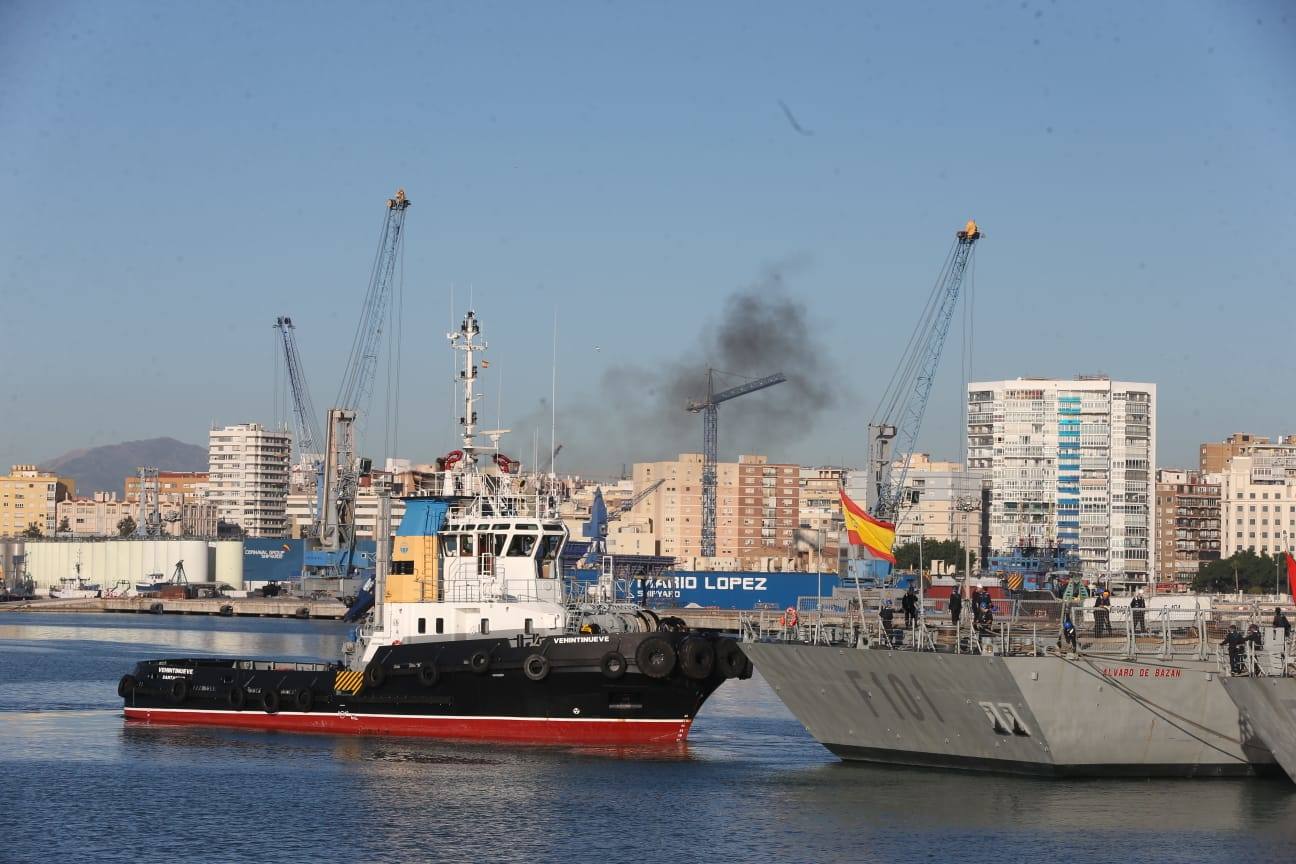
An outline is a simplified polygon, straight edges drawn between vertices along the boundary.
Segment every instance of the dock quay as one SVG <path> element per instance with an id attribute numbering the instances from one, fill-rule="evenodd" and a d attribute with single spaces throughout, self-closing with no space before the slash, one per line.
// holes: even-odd
<path id="1" fill-rule="evenodd" d="M 314 599 L 287 597 L 264 598 L 260 597 L 236 598 L 222 597 L 198 599 L 161 599 L 154 597 L 126 597 L 122 598 L 55 599 L 41 598 L 0 604 L 0 612 L 127 613 L 148 614 L 210 615 L 228 617 L 267 617 L 336 620 L 341 619 L 347 608 L 335 599 Z"/>

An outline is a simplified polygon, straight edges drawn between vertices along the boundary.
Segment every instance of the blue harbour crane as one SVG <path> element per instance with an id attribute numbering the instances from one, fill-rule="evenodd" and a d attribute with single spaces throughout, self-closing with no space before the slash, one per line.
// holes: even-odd
<path id="1" fill-rule="evenodd" d="M 703 518 L 701 538 L 701 556 L 712 557 L 716 555 L 716 515 L 718 440 L 718 405 L 735 398 L 785 382 L 787 377 L 780 373 L 753 380 L 718 393 L 714 393 L 714 369 L 707 369 L 707 396 L 702 399 L 690 401 L 686 408 L 690 413 L 702 413 L 704 434 L 702 485 L 702 500 Z"/>
<path id="2" fill-rule="evenodd" d="M 897 518 L 903 498 L 910 457 L 914 452 L 937 369 L 975 243 L 983 235 L 974 221 L 969 220 L 964 229 L 959 231 L 921 316 L 870 425 L 870 463 L 873 474 L 869 510 L 875 516 L 892 522 Z M 897 474 L 893 469 L 897 462 L 902 466 Z"/>
<path id="3" fill-rule="evenodd" d="M 306 551 L 305 561 L 307 574 L 345 579 L 352 575 L 356 535 L 356 497 L 360 476 L 369 469 L 356 455 L 355 427 L 358 418 L 368 415 L 385 327 L 391 315 L 392 287 L 399 259 L 405 214 L 411 203 L 401 188 L 394 197 L 388 199 L 377 251 L 338 396 L 326 419 L 317 538 L 318 549 Z"/>
<path id="4" fill-rule="evenodd" d="M 964 228 L 958 231 L 918 322 L 869 426 L 870 474 L 867 505 L 872 515 L 890 522 L 897 522 L 906 491 L 906 481 L 937 369 L 975 244 L 983 235 L 975 221 L 969 220 Z"/>
<path id="5" fill-rule="evenodd" d="M 299 459 L 309 467 L 311 473 L 316 479 L 316 494 L 311 506 L 312 536 L 318 533 L 318 503 L 322 498 L 323 476 L 323 462 L 319 444 L 318 419 L 307 382 L 296 341 L 294 324 L 290 317 L 282 316 L 277 318 L 274 326 L 280 335 L 287 375 L 293 403 L 294 428 L 294 439 L 297 443 Z"/>

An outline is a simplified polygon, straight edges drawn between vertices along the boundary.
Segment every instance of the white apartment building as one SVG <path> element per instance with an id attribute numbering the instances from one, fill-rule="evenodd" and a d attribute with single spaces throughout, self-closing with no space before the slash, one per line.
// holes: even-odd
<path id="1" fill-rule="evenodd" d="M 980 557 L 981 514 L 983 478 L 981 474 L 967 471 L 960 462 L 933 460 L 925 453 L 915 453 L 910 460 L 905 484 L 907 492 L 902 503 L 897 521 L 896 545 L 919 542 L 919 539 L 941 541 L 956 540 Z"/>
<path id="2" fill-rule="evenodd" d="M 1221 485 L 1222 529 L 1221 556 L 1226 558 L 1243 549 L 1271 555 L 1279 551 L 1296 551 L 1296 438 L 1290 436 L 1279 443 L 1256 444 L 1247 455 L 1233 455 L 1217 478 Z"/>
<path id="3" fill-rule="evenodd" d="M 1155 494 L 1156 384 L 1114 381 L 1104 376 L 1080 376 L 1073 380 L 1034 378 L 969 383 L 968 388 L 968 467 L 990 480 L 989 541 L 993 552 L 1005 552 L 1019 545 L 1060 545 L 1076 551 L 1085 576 L 1132 588 L 1146 583 L 1155 571 L 1155 546 L 1152 540 Z"/>
<path id="4" fill-rule="evenodd" d="M 284 537 L 289 532 L 286 506 L 289 487 L 289 458 L 292 437 L 285 431 L 270 431 L 255 422 L 212 429 L 209 433 L 209 464 L 208 499 L 216 505 L 219 518 L 226 523 L 238 524 L 251 537 Z"/>

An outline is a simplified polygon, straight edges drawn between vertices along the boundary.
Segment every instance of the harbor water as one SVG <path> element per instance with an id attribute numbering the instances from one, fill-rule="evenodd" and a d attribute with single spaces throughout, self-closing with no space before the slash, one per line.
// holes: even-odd
<path id="1" fill-rule="evenodd" d="M 735 860 L 841 862 L 944 861 L 1281 861 L 1296 858 L 1296 786 L 1284 779 L 1189 781 L 1057 781 L 944 773 L 843 764 L 812 740 L 759 677 L 724 684 L 699 715 L 687 748 L 665 752 L 463 744 L 404 738 L 366 738 L 126 725 L 115 689 L 118 678 L 141 658 L 212 654 L 304 659 L 336 657 L 348 626 L 338 621 L 0 613 L 0 862 L 88 861 L 518 861 Z"/>

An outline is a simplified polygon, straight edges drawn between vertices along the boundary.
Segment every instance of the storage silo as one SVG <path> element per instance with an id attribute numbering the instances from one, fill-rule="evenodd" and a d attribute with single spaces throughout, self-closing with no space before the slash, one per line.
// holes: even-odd
<path id="1" fill-rule="evenodd" d="M 244 590 L 244 585 L 243 565 L 244 561 L 244 546 L 241 540 L 220 540 L 214 541 L 215 551 L 215 581 L 229 585 L 234 590 Z"/>

